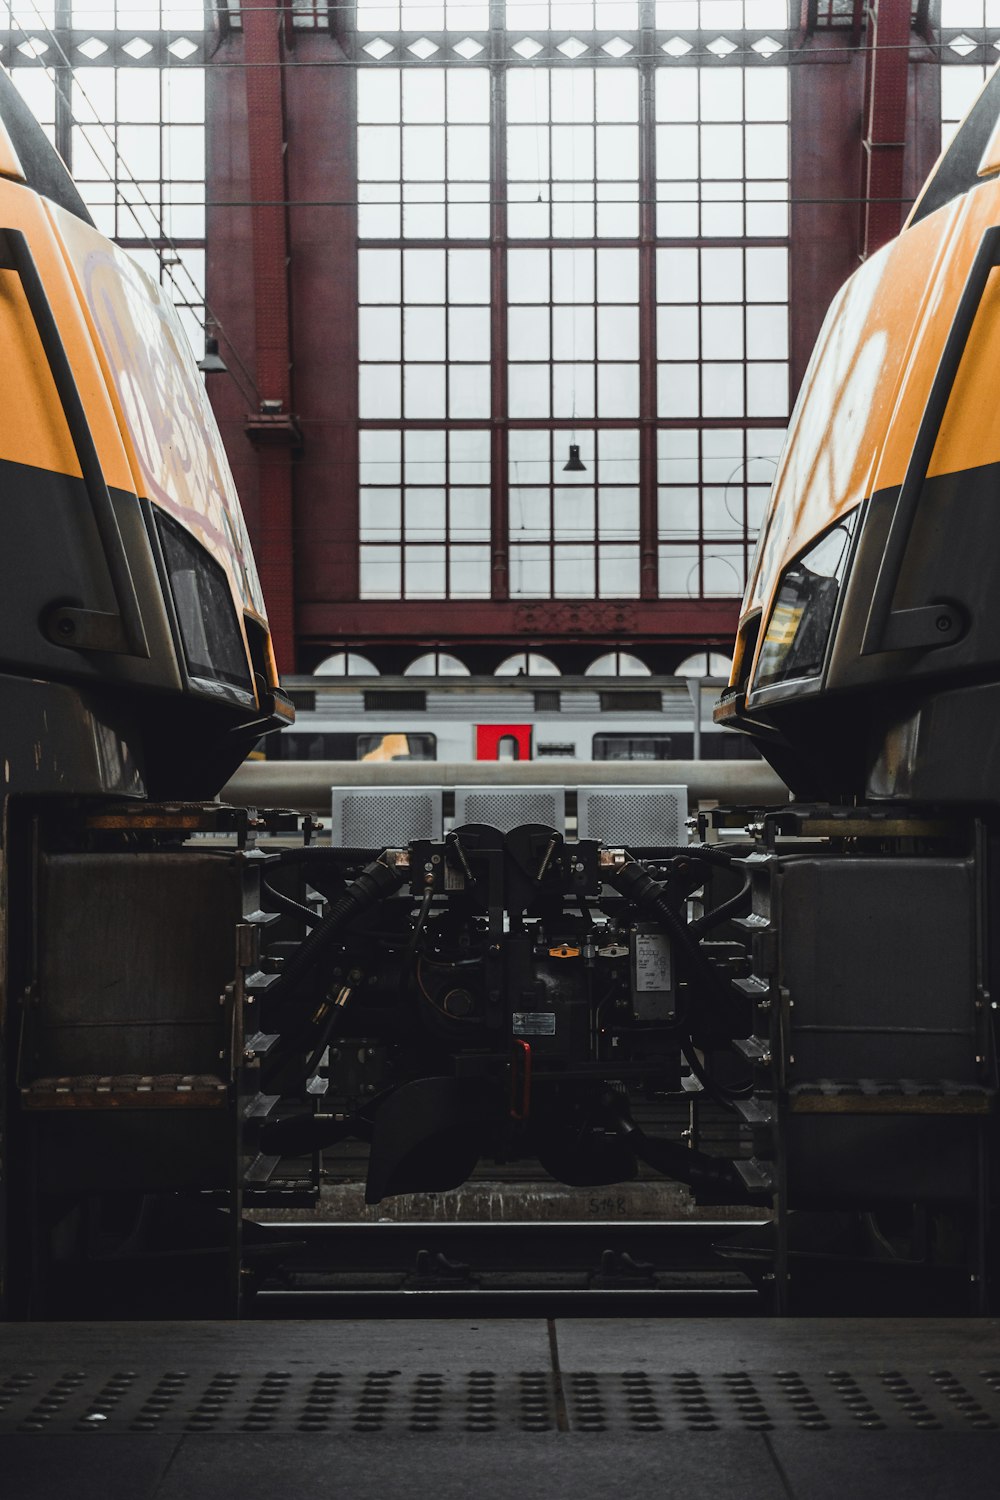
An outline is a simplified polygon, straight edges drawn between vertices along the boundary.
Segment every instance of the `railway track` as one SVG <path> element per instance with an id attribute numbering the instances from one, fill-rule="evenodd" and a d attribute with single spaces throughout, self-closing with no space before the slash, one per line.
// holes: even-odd
<path id="1" fill-rule="evenodd" d="M 751 1222 L 704 1220 L 668 1223 L 604 1222 L 470 1223 L 408 1222 L 272 1224 L 258 1227 L 254 1248 L 266 1261 L 270 1246 L 295 1242 L 276 1272 L 261 1277 L 251 1311 L 257 1317 L 423 1316 L 432 1311 L 445 1316 L 545 1314 L 548 1308 L 591 1316 L 683 1311 L 732 1314 L 760 1311 L 761 1296 L 747 1276 L 717 1255 L 715 1246 L 752 1227 Z"/>

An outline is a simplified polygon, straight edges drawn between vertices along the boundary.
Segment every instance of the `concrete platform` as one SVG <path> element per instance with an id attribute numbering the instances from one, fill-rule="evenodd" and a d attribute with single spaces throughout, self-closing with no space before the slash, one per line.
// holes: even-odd
<path id="1" fill-rule="evenodd" d="M 1000 1322 L 855 1320 L 536 1320 L 10 1325 L 0 1326 L 0 1492 L 6 1500 L 46 1500 L 65 1491 L 78 1500 L 179 1500 L 180 1496 L 232 1500 L 307 1496 L 383 1500 L 389 1487 L 414 1497 L 550 1500 L 554 1497 L 711 1497 L 882 1500 L 889 1494 L 940 1500 L 996 1495 L 1000 1470 Z"/>

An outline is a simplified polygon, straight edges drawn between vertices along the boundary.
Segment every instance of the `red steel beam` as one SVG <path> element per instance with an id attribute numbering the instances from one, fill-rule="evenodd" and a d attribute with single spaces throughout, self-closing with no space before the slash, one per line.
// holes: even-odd
<path id="1" fill-rule="evenodd" d="M 899 233 L 902 206 L 911 24 L 911 0 L 870 0 L 867 11 L 865 84 L 861 172 L 860 256 L 863 260 Z"/>
<path id="2" fill-rule="evenodd" d="M 256 378 L 262 410 L 248 417 L 245 432 L 258 451 L 260 513 L 256 553 L 279 671 L 295 670 L 295 614 L 293 536 L 293 459 L 300 435 L 291 411 L 291 354 L 288 277 L 289 243 L 286 202 L 283 42 L 283 10 L 271 0 L 246 0 L 241 9 L 248 122 Z"/>
<path id="3" fill-rule="evenodd" d="M 730 650 L 738 622 L 739 603 L 731 600 L 536 600 L 496 601 L 309 601 L 300 605 L 299 622 L 302 639 L 323 640 L 332 644 L 366 640 L 449 643 L 510 641 L 544 651 L 546 641 L 589 643 L 597 649 L 627 649 L 638 641 L 718 643 Z"/>

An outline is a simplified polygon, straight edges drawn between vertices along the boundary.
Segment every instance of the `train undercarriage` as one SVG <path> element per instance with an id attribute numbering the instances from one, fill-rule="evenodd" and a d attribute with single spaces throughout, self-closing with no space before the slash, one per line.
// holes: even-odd
<path id="1" fill-rule="evenodd" d="M 744 1225 L 699 1239 L 701 1285 L 711 1294 L 738 1272 L 759 1311 L 885 1309 L 983 1311 L 992 1305 L 989 1225 L 996 1089 L 987 891 L 997 840 L 980 818 L 926 808 L 795 805 L 763 813 L 713 811 L 701 843 L 675 848 L 607 848 L 532 824 L 505 834 L 479 824 L 401 849 L 343 849 L 316 842 L 310 821 L 219 805 L 61 800 L 15 803 L 8 839 L 12 997 L 8 1056 L 7 1309 L 9 1316 L 251 1315 L 277 1287 L 326 1285 L 351 1260 L 333 1225 L 316 1238 L 325 1164 L 347 1141 L 367 1167 L 365 1197 L 373 1212 L 407 1194 L 442 1194 L 484 1171 L 520 1172 L 595 1192 L 639 1178 L 679 1184 L 705 1220 L 734 1214 Z M 664 1222 L 649 1261 L 628 1253 L 602 1265 L 607 1289 L 663 1291 L 657 1256 L 677 1257 Z M 448 1246 L 423 1264 L 418 1287 L 484 1293 L 483 1279 L 455 1273 Z M 713 1113 L 729 1126 L 721 1147 L 705 1150 L 697 1120 Z M 558 1237 L 543 1269 L 558 1269 Z"/>

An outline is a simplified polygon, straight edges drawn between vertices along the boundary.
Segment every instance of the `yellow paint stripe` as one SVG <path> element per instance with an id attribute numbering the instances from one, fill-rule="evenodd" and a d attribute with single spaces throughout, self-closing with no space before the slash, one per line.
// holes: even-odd
<path id="1" fill-rule="evenodd" d="M 80 469 L 52 377 L 17 275 L 10 270 L 0 272 L 0 347 L 3 363 L 3 401 L 0 405 L 0 459 L 79 477 Z M 107 389 L 75 288 L 68 275 L 63 256 L 40 198 L 24 186 L 0 178 L 0 228 L 20 229 L 29 242 L 73 371 L 107 483 L 112 487 L 134 491 Z"/>

